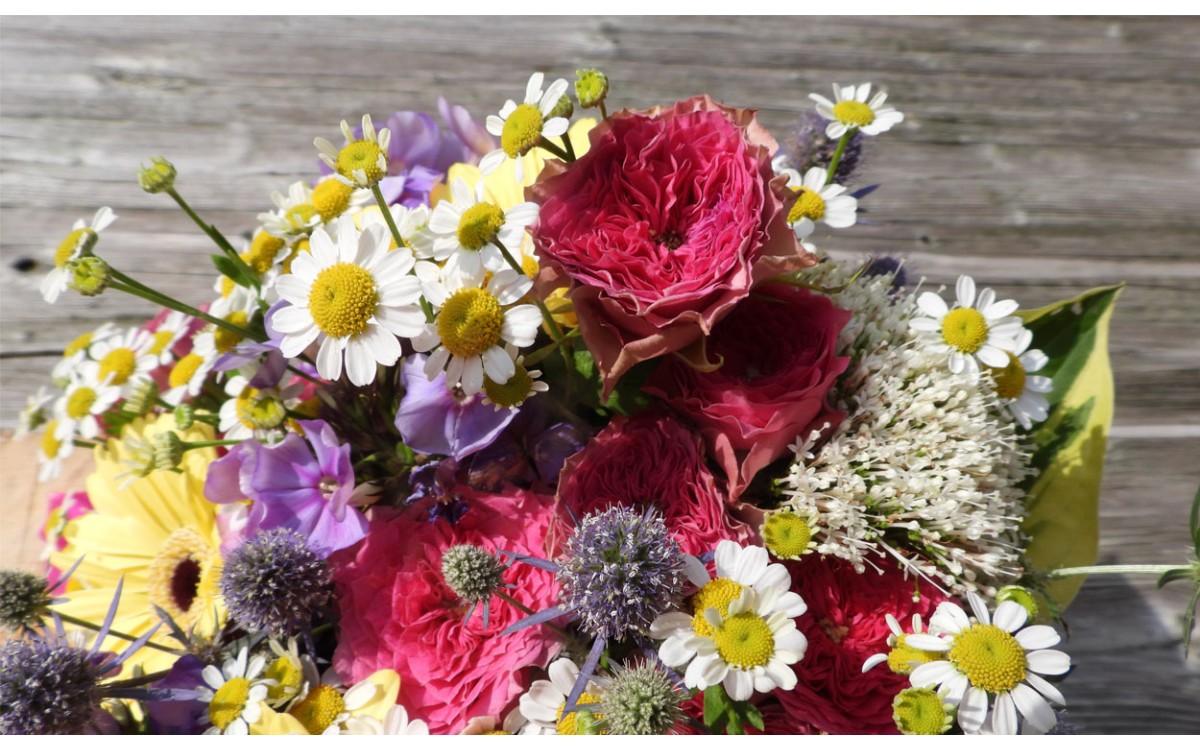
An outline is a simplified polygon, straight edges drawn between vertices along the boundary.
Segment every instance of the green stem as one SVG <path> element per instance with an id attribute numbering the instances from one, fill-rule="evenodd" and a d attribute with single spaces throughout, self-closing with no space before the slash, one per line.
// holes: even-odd
<path id="1" fill-rule="evenodd" d="M 603 118 L 606 122 L 609 118 L 605 105 L 605 104 L 602 100 L 598 105 L 601 114 Z"/>
<path id="2" fill-rule="evenodd" d="M 85 620 L 69 615 L 57 610 L 48 610 L 55 614 L 64 622 L 72 624 L 96 632 L 100 632 L 100 626 Z M 106 635 L 131 642 L 137 641 L 138 637 L 121 632 L 110 628 Z M 175 655 L 179 654 L 175 650 L 155 643 L 151 641 L 147 641 L 144 646 Z"/>
<path id="3" fill-rule="evenodd" d="M 544 302 L 534 295 L 532 299 L 539 309 L 555 343 L 559 345 L 565 363 L 569 368 L 568 354 L 563 333 Z M 496 246 L 507 263 L 521 276 L 525 275 L 524 271 L 511 253 L 499 239 L 495 238 L 492 242 Z"/>
<path id="4" fill-rule="evenodd" d="M 169 297 L 146 286 L 113 268 L 109 269 L 115 281 L 110 284 L 112 288 L 125 292 L 170 309 L 181 312 L 213 324 L 238 336 L 260 342 L 265 340 L 265 337 L 250 330 L 213 316 L 205 312 Z"/>
<path id="5" fill-rule="evenodd" d="M 400 234 L 389 207 L 377 183 L 371 186 L 371 191 L 388 227 L 394 241 L 398 248 L 407 246 Z M 434 318 L 433 310 L 431 304 L 422 296 L 419 301 L 428 322 L 432 322 Z"/>
<path id="6" fill-rule="evenodd" d="M 215 447 L 225 447 L 235 445 L 239 445 L 246 441 L 240 440 L 212 440 L 210 441 L 182 442 L 181 445 L 184 451 L 188 450 Z"/>
<path id="7" fill-rule="evenodd" d="M 1098 574 L 1150 574 L 1159 575 L 1182 567 L 1177 565 L 1130 564 L 1132 565 L 1107 565 L 1061 568 L 1050 572 L 1047 576 L 1050 579 L 1064 578 L 1083 575 Z"/>
<path id="8" fill-rule="evenodd" d="M 544 137 L 539 138 L 538 146 L 551 153 L 563 161 L 569 163 L 573 161 L 563 149 Z"/>
<path id="9" fill-rule="evenodd" d="M 172 197 L 179 206 L 193 221 L 199 227 L 217 244 L 220 249 L 228 255 L 239 260 L 237 252 L 223 235 L 213 226 L 203 221 L 174 188 L 169 188 L 166 192 Z"/>
<path id="10" fill-rule="evenodd" d="M 96 447 L 98 443 L 85 440 L 81 439 L 73 439 L 72 443 L 75 447 L 86 448 L 91 449 Z"/>
<path id="11" fill-rule="evenodd" d="M 150 673 L 137 677 L 111 682 L 104 685 L 105 688 L 114 688 L 118 689 L 133 688 L 153 683 L 166 677 L 170 673 L 170 669 L 157 672 Z"/>
<path id="12" fill-rule="evenodd" d="M 835 173 L 845 149 L 855 129 L 849 129 L 841 137 L 834 153 L 831 159 L 827 174 L 826 185 L 833 182 Z"/>
<path id="13" fill-rule="evenodd" d="M 567 161 L 571 163 L 575 162 L 577 158 L 573 145 L 570 139 L 569 126 L 567 131 L 561 137 L 566 153 L 568 157 Z"/>

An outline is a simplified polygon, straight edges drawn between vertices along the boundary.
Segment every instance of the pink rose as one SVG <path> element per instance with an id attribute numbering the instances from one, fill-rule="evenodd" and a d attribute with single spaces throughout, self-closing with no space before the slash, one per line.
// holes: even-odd
<path id="1" fill-rule="evenodd" d="M 333 555 L 337 596 L 341 610 L 340 635 L 332 663 L 347 683 L 358 682 L 379 669 L 393 669 L 401 675 L 399 703 L 428 724 L 431 734 L 455 733 L 465 728 L 472 716 L 503 716 L 531 683 L 531 667 L 544 668 L 561 643 L 547 626 L 528 627 L 508 636 L 499 633 L 526 615 L 494 596 L 486 629 L 478 608 L 470 619 L 463 619 L 468 609 L 446 585 L 441 572 L 441 555 L 447 548 L 462 543 L 545 556 L 544 543 L 554 510 L 551 498 L 515 488 L 496 495 L 480 493 L 462 485 L 454 490 L 469 506 L 457 523 L 428 517 L 433 502 L 425 499 L 397 514 L 377 510 L 367 537 L 357 546 Z M 553 574 L 527 565 L 512 565 L 505 574 L 505 581 L 515 585 L 510 594 L 536 612 L 556 604 L 558 588 Z"/>
<path id="2" fill-rule="evenodd" d="M 799 245 L 786 223 L 787 206 L 795 197 L 773 173 L 769 159 L 779 146 L 756 121 L 753 110 L 727 108 L 704 96 L 646 112 L 621 111 L 591 131 L 591 149 L 570 167 L 551 161 L 528 193 L 542 207 L 535 237 L 544 266 L 538 282 L 543 290 L 568 283 L 583 338 L 601 370 L 606 396 L 621 375 L 636 363 L 695 345 L 758 282 L 782 272 L 812 265 L 816 259 Z M 704 360 L 700 348 L 684 353 L 699 364 Z"/>
<path id="3" fill-rule="evenodd" d="M 737 305 L 714 329 L 706 344 L 710 357 L 724 359 L 721 367 L 711 372 L 701 372 L 674 358 L 665 360 L 644 388 L 699 425 L 710 449 L 728 477 L 731 498 L 737 500 L 758 471 L 785 454 L 790 444 L 828 423 L 832 429 L 846 415 L 830 406 L 827 397 L 838 376 L 846 369 L 850 358 L 836 356 L 837 339 L 852 313 L 835 307 L 828 297 L 783 283 L 758 286 L 753 296 Z"/>
<path id="4" fill-rule="evenodd" d="M 719 541 L 728 538 L 745 544 L 752 539 L 751 529 L 727 513 L 725 498 L 705 464 L 702 442 L 698 435 L 671 417 L 645 414 L 632 418 L 617 417 L 579 452 L 568 460 L 560 475 L 558 497 L 576 516 L 617 505 L 639 507 L 652 503 L 662 511 L 667 528 L 674 534 L 684 552 L 697 555 L 714 549 Z"/>

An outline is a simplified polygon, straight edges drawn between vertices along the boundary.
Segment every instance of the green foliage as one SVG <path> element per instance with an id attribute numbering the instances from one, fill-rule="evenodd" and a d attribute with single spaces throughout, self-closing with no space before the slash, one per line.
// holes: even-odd
<path id="1" fill-rule="evenodd" d="M 713 734 L 744 735 L 747 725 L 759 731 L 764 731 L 763 717 L 759 709 L 748 701 L 732 701 L 721 684 L 711 686 L 704 690 L 704 724 Z"/>

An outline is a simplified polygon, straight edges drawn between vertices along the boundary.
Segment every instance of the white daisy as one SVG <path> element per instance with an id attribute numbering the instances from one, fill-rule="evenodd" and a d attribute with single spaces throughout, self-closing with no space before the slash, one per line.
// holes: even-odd
<path id="1" fill-rule="evenodd" d="M 579 678 L 579 669 L 571 659 L 561 658 L 550 664 L 548 671 L 549 680 L 535 680 L 527 692 L 520 697 L 518 710 L 527 723 L 520 730 L 520 734 L 571 735 L 577 734 L 578 711 L 564 717 L 562 713 L 568 698 Z M 584 710 L 586 706 L 603 702 L 604 686 L 593 678 L 588 684 L 575 705 Z"/>
<path id="2" fill-rule="evenodd" d="M 51 480 L 60 474 L 62 461 L 71 455 L 75 447 L 73 441 L 59 439 L 56 435 L 58 431 L 58 420 L 52 419 L 46 423 L 40 443 L 38 455 L 39 467 L 38 481 L 43 482 Z"/>
<path id="3" fill-rule="evenodd" d="M 298 383 L 283 387 L 259 389 L 251 386 L 248 379 L 241 375 L 235 375 L 226 382 L 225 392 L 230 398 L 222 404 L 218 414 L 219 420 L 218 428 L 227 440 L 245 440 L 254 438 L 267 442 L 272 442 L 281 436 L 289 410 L 297 405 L 303 386 Z M 284 372 L 280 386 L 290 378 L 290 373 Z"/>
<path id="4" fill-rule="evenodd" d="M 438 311 L 434 322 L 424 326 L 424 331 L 413 339 L 413 347 L 420 352 L 432 351 L 425 365 L 425 373 L 432 380 L 445 368 L 449 387 L 459 384 L 467 396 L 475 395 L 483 388 L 485 375 L 497 384 L 506 384 L 516 373 L 516 365 L 512 355 L 503 347 L 506 343 L 518 347 L 531 346 L 537 335 L 542 316 L 534 305 L 516 304 L 530 291 L 533 281 L 509 268 L 498 272 L 483 286 L 484 276 L 467 274 L 430 278 L 431 269 L 424 267 L 426 296 Z"/>
<path id="5" fill-rule="evenodd" d="M 428 230 L 431 213 L 429 207 L 424 205 L 411 208 L 396 204 L 388 207 L 404 245 L 412 250 L 416 257 L 425 258 L 432 256 L 433 236 Z M 370 206 L 355 215 L 359 228 L 364 229 L 369 226 L 378 225 L 385 231 L 393 245 L 395 241 L 391 236 L 390 230 L 383 215 L 377 206 Z"/>
<path id="6" fill-rule="evenodd" d="M 843 87 L 833 84 L 835 100 L 831 101 L 823 96 L 813 93 L 808 96 L 817 103 L 816 109 L 821 116 L 832 121 L 827 127 L 826 134 L 829 138 L 839 138 L 848 131 L 856 129 L 867 135 L 875 135 L 887 131 L 904 119 L 904 115 L 893 107 L 885 105 L 887 94 L 881 91 L 870 97 L 871 83 L 864 83 L 857 86 L 852 85 Z"/>
<path id="7" fill-rule="evenodd" d="M 1061 639 L 1052 627 L 1041 625 L 1025 626 L 1028 614 L 1025 608 L 1013 601 L 1002 602 L 991 617 L 982 597 L 970 592 L 968 599 L 975 618 L 969 617 L 959 605 L 949 602 L 940 604 L 930 621 L 930 634 L 912 634 L 907 637 L 907 645 L 927 651 L 945 653 L 945 659 L 920 665 L 913 670 L 909 680 L 914 687 L 943 686 L 947 699 L 958 706 L 957 721 L 965 733 L 979 733 L 991 713 L 990 729 L 997 734 L 1016 734 L 1020 728 L 1017 715 L 1023 718 L 1025 732 L 1045 733 L 1058 721 L 1051 704 L 1066 705 L 1061 692 L 1040 675 L 1061 675 L 1069 671 L 1071 664 L 1068 654 L 1049 648 L 1058 644 Z"/>
<path id="8" fill-rule="evenodd" d="M 486 127 L 489 133 L 500 138 L 501 147 L 483 156 L 479 164 L 480 171 L 485 175 L 491 174 L 507 159 L 515 159 L 515 176 L 517 183 L 524 180 L 524 160 L 520 158 L 536 147 L 543 138 L 563 136 L 568 130 L 569 122 L 565 117 L 549 117 L 568 88 L 565 79 L 557 79 L 543 92 L 544 75 L 537 71 L 528 80 L 524 102 L 519 105 L 509 99 L 497 115 L 489 115 L 486 120 Z"/>
<path id="9" fill-rule="evenodd" d="M 211 303 L 208 314 L 240 328 L 247 328 L 259 307 L 259 299 L 253 291 L 243 287 L 234 287 L 229 294 L 221 297 Z M 234 332 L 210 323 L 196 334 L 193 341 L 193 352 L 204 357 L 226 354 L 243 341 L 243 337 Z"/>
<path id="10" fill-rule="evenodd" d="M 63 358 L 52 368 L 51 377 L 54 382 L 67 380 L 75 369 L 84 362 L 93 359 L 90 355 L 90 347 L 94 344 L 113 336 L 120 335 L 120 330 L 111 322 L 104 322 L 93 331 L 82 333 L 63 349 Z"/>
<path id="11" fill-rule="evenodd" d="M 498 246 L 503 245 L 505 249 L 514 252 L 521 246 L 528 226 L 538 219 L 538 205 L 531 202 L 522 202 L 504 211 L 497 205 L 485 199 L 485 183 L 480 179 L 473 192 L 464 180 L 458 179 L 451 184 L 452 201 L 440 201 L 431 214 L 428 226 L 434 237 L 432 259 L 444 262 L 447 275 L 463 273 L 473 277 L 485 270 L 494 273 L 509 267 Z"/>
<path id="12" fill-rule="evenodd" d="M 257 218 L 266 232 L 275 237 L 290 240 L 305 236 L 322 223 L 322 217 L 313 204 L 313 190 L 304 181 L 297 181 L 290 185 L 286 196 L 277 191 L 272 192 L 271 198 L 276 206 L 276 211 L 260 213 Z"/>
<path id="13" fill-rule="evenodd" d="M 94 342 L 89 348 L 89 356 L 95 361 L 98 381 L 107 381 L 112 385 L 119 387 L 126 396 L 138 380 L 149 378 L 151 372 L 159 366 L 159 357 L 151 351 L 156 340 L 150 332 L 139 328 L 130 328 L 123 333 Z"/>
<path id="14" fill-rule="evenodd" d="M 407 711 L 396 705 L 400 685 L 400 677 L 395 671 L 388 669 L 376 671 L 348 689 L 336 671 L 330 668 L 320 678 L 312 661 L 306 661 L 304 667 L 306 682 L 304 697 L 294 702 L 287 711 L 312 735 L 367 734 L 429 734 L 424 722 L 408 722 Z M 390 720 L 393 728 L 402 728 L 408 731 L 385 731 Z M 396 708 L 402 709 L 398 715 L 391 711 Z"/>
<path id="15" fill-rule="evenodd" d="M 787 220 L 798 239 L 805 239 L 813 232 L 818 221 L 834 228 L 845 228 L 856 224 L 857 199 L 846 193 L 847 187 L 834 183 L 826 184 L 828 171 L 820 167 L 812 167 L 802 177 L 796 169 L 782 168 L 779 173 L 788 176 L 787 186 L 799 195 L 789 212 Z"/>
<path id="16" fill-rule="evenodd" d="M 175 357 L 173 350 L 176 344 L 190 332 L 193 318 L 185 313 L 175 311 L 171 311 L 151 334 L 151 342 L 147 350 L 149 354 L 157 356 L 159 365 L 169 364 Z"/>
<path id="17" fill-rule="evenodd" d="M 909 325 L 934 341 L 933 350 L 940 353 L 949 352 L 949 369 L 956 374 L 966 371 L 975 380 L 979 379 L 980 365 L 995 368 L 1005 368 L 1010 362 L 1009 356 L 1024 328 L 1020 319 L 1011 315 L 1019 308 L 1015 300 L 996 301 L 994 291 L 986 287 L 977 296 L 975 282 L 970 276 L 959 276 L 956 286 L 957 305 L 952 309 L 935 293 L 925 292 L 918 297 L 917 306 L 922 316 L 913 317 Z"/>
<path id="18" fill-rule="evenodd" d="M 205 667 L 201 675 L 207 686 L 198 688 L 200 701 L 209 704 L 200 721 L 211 725 L 203 734 L 248 735 L 250 725 L 258 721 L 262 714 L 261 704 L 267 697 L 271 681 L 260 678 L 266 663 L 262 656 L 248 657 L 247 649 L 243 647 L 235 658 L 226 660 L 220 670 L 211 665 Z"/>
<path id="19" fill-rule="evenodd" d="M 1032 374 L 1042 369 L 1048 362 L 1048 357 L 1040 350 L 1028 350 L 1034 335 L 1027 329 L 1022 329 L 1009 356 L 1009 363 L 1003 368 L 992 370 L 997 393 L 1013 416 L 1028 431 L 1033 423 L 1044 421 L 1048 414 L 1049 405 L 1046 395 L 1053 390 L 1052 378 Z"/>
<path id="20" fill-rule="evenodd" d="M 516 371 L 506 384 L 498 384 L 485 375 L 483 390 L 485 395 L 483 402 L 494 406 L 495 412 L 505 408 L 514 409 L 535 394 L 549 392 L 549 385 L 537 379 L 543 374 L 539 369 L 529 370 L 524 367 L 524 355 L 518 355 L 517 348 L 509 344 L 505 346 L 506 352 L 513 358 Z"/>
<path id="21" fill-rule="evenodd" d="M 911 622 L 912 631 L 906 633 L 897 618 L 888 612 L 885 620 L 891 632 L 887 640 L 888 652 L 874 654 L 865 661 L 862 668 L 864 674 L 879 664 L 886 662 L 891 671 L 897 674 L 908 675 L 919 665 L 944 658 L 940 652 L 923 651 L 907 643 L 907 638 L 911 635 L 924 633 L 923 621 L 919 614 L 913 614 Z"/>
<path id="22" fill-rule="evenodd" d="M 357 139 L 348 123 L 344 119 L 340 126 L 347 144 L 338 150 L 328 139 L 318 137 L 314 141 L 322 161 L 336 173 L 339 180 L 352 187 L 368 188 L 378 183 L 387 173 L 388 167 L 387 156 L 391 133 L 386 127 L 376 133 L 370 115 L 366 114 L 362 119 L 363 139 Z"/>
<path id="23" fill-rule="evenodd" d="M 45 302 L 53 304 L 67 287 L 70 278 L 66 268 L 67 263 L 77 259 L 90 252 L 98 238 L 98 234 L 110 225 L 117 217 L 109 207 L 102 207 L 95 214 L 90 225 L 85 223 L 82 219 L 77 220 L 73 226 L 72 231 L 60 244 L 54 254 L 54 267 L 43 280 L 39 287 Z"/>
<path id="24" fill-rule="evenodd" d="M 12 439 L 18 440 L 24 437 L 47 422 L 52 414 L 52 406 L 56 397 L 48 391 L 47 386 L 39 386 L 37 393 L 27 397 L 26 405 L 21 411 L 18 417 L 18 425 Z"/>
<path id="25" fill-rule="evenodd" d="M 289 305 L 278 310 L 272 317 L 272 327 L 283 336 L 279 349 L 285 357 L 298 357 L 313 341 L 320 341 L 316 364 L 321 377 L 332 380 L 341 377 L 344 362 L 346 374 L 353 385 L 366 385 L 374 379 L 377 364 L 394 365 L 402 351 L 397 337 L 414 337 L 425 329 L 425 316 L 418 304 L 421 293 L 421 282 L 408 272 L 415 266 L 412 252 L 404 247 L 389 252 L 390 236 L 377 225 L 367 226 L 361 233 L 348 221 L 339 222 L 336 242 L 320 227 L 312 233 L 310 253 L 300 253 L 292 263 L 292 274 L 281 276 L 276 282 L 276 291 Z"/>
<path id="26" fill-rule="evenodd" d="M 790 665 L 801 660 L 807 648 L 807 639 L 798 629 L 784 604 L 786 589 L 745 587 L 728 605 L 726 615 L 711 605 L 703 611 L 706 632 L 702 633 L 693 627 L 693 617 L 678 612 L 661 615 L 651 626 L 651 636 L 665 639 L 659 650 L 659 658 L 669 667 L 688 665 L 684 677 L 684 685 L 700 690 L 721 683 L 731 699 L 737 701 L 748 700 L 755 692 L 766 693 L 778 687 L 788 691 L 795 687 L 797 679 Z"/>
<path id="27" fill-rule="evenodd" d="M 199 353 L 194 345 L 192 350 L 175 362 L 168 374 L 167 381 L 168 389 L 161 396 L 164 401 L 176 407 L 185 400 L 190 400 L 199 395 L 208 377 L 220 355 L 214 348 L 203 354 Z"/>
<path id="28" fill-rule="evenodd" d="M 401 705 L 393 705 L 388 709 L 382 721 L 371 716 L 351 717 L 346 722 L 345 733 L 355 735 L 398 735 L 425 736 L 429 735 L 428 725 L 425 721 L 418 719 L 410 719 L 406 708 Z"/>
<path id="29" fill-rule="evenodd" d="M 100 430 L 98 416 L 103 414 L 121 398 L 121 389 L 109 382 L 111 378 L 100 380 L 98 363 L 88 362 L 73 376 L 64 394 L 55 404 L 56 438 L 64 443 L 73 440 L 76 435 L 89 440 L 98 437 Z"/>

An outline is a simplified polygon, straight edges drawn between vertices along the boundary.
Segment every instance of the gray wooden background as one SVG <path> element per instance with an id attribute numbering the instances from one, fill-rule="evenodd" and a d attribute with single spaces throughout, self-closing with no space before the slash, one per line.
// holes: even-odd
<path id="1" fill-rule="evenodd" d="M 864 177 L 885 186 L 866 201 L 871 224 L 837 234 L 830 247 L 906 256 L 912 270 L 942 284 L 964 271 L 1031 308 L 1100 284 L 1127 281 L 1113 324 L 1112 348 L 1118 403 L 1102 495 L 1102 561 L 1147 563 L 1182 560 L 1187 552 L 1186 512 L 1200 479 L 1200 25 L 1196 19 L 784 19 L 586 18 L 573 19 L 93 18 L 5 18 L 0 24 L 0 253 L 0 425 L 8 426 L 68 340 L 106 318 L 139 323 L 152 309 L 113 294 L 89 301 L 67 293 L 56 307 L 45 306 L 35 288 L 72 221 L 110 204 L 121 218 L 102 240 L 104 255 L 144 280 L 198 304 L 207 300 L 209 244 L 165 198 L 141 194 L 133 178 L 140 160 L 163 153 L 180 167 L 179 188 L 198 210 L 229 234 L 248 231 L 273 190 L 315 173 L 314 136 L 336 137 L 338 120 L 405 109 L 434 110 L 438 92 L 482 117 L 521 92 L 531 69 L 569 77 L 577 66 L 600 66 L 611 75 L 615 103 L 642 107 L 704 92 L 731 104 L 760 107 L 762 120 L 782 137 L 814 89 L 867 80 L 886 86 L 907 120 L 874 143 Z M 1065 686 L 1071 720 L 1087 732 L 1200 732 L 1200 656 L 1183 661 L 1178 626 L 1187 591 L 1155 588 L 1147 579 L 1092 578 L 1068 615 L 1075 672 Z M 31 529 L 38 499 L 9 492 L 3 522 L 15 538 Z M 2 464 L 6 483 L 33 470 L 9 447 Z M 25 258 L 40 264 L 32 273 L 15 270 Z"/>

